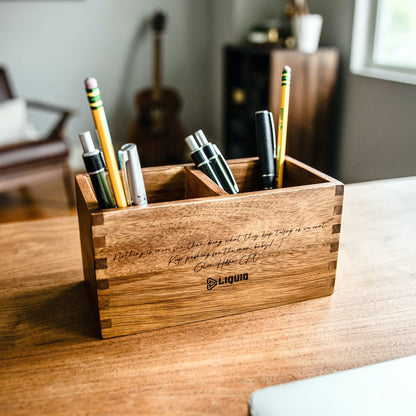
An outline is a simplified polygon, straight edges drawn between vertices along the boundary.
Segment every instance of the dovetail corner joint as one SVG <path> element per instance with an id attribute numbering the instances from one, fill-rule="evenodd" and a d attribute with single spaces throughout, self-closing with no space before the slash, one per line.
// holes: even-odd
<path id="1" fill-rule="evenodd" d="M 106 310 L 110 309 L 110 300 L 107 298 L 100 297 L 98 301 L 98 306 L 100 310 Z"/>
<path id="2" fill-rule="evenodd" d="M 107 258 L 97 258 L 99 259 L 95 259 L 95 266 L 96 270 L 105 269 L 107 269 Z"/>
<path id="3" fill-rule="evenodd" d="M 92 226 L 104 225 L 104 217 L 102 213 L 95 213 L 91 215 L 91 220 Z"/>
<path id="4" fill-rule="evenodd" d="M 329 278 L 327 282 L 327 284 L 329 288 L 334 288 L 335 284 L 335 278 L 331 277 L 333 278 Z"/>
<path id="5" fill-rule="evenodd" d="M 340 233 L 341 229 L 341 224 L 334 224 L 332 227 L 332 234 L 336 234 Z"/>
<path id="6" fill-rule="evenodd" d="M 102 329 L 107 329 L 112 328 L 112 320 L 110 319 L 104 319 L 106 320 L 101 320 L 100 323 Z"/>
<path id="7" fill-rule="evenodd" d="M 337 261 L 336 260 L 334 261 L 329 262 L 328 266 L 328 270 L 336 270 L 337 265 Z"/>
<path id="8" fill-rule="evenodd" d="M 100 290 L 105 290 L 109 288 L 109 280 L 107 279 L 100 279 L 102 280 L 97 280 L 97 289 Z"/>
<path id="9" fill-rule="evenodd" d="M 94 248 L 104 248 L 106 244 L 105 236 L 100 236 L 102 237 L 95 237 L 93 238 L 93 242 Z"/>
<path id="10" fill-rule="evenodd" d="M 335 188 L 335 196 L 342 196 L 344 193 L 344 185 L 336 185 Z"/>
<path id="11" fill-rule="evenodd" d="M 332 253 L 334 252 L 338 252 L 339 248 L 339 242 L 334 242 L 336 243 L 331 243 L 330 248 L 330 252 Z"/>

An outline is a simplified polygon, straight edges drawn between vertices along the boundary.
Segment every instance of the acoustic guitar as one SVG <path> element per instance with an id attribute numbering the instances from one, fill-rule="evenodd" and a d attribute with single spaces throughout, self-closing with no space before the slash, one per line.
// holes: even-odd
<path id="1" fill-rule="evenodd" d="M 166 22 L 166 16 L 161 12 L 157 12 L 152 19 L 152 26 L 154 34 L 154 49 L 153 82 L 152 87 L 143 90 L 138 93 L 135 100 L 138 111 L 138 115 L 130 130 L 129 139 L 137 145 L 142 166 L 152 166 L 179 163 L 183 161 L 185 131 L 179 119 L 179 114 L 182 104 L 181 99 L 177 92 L 171 88 L 162 87 L 161 82 L 161 41 Z"/>

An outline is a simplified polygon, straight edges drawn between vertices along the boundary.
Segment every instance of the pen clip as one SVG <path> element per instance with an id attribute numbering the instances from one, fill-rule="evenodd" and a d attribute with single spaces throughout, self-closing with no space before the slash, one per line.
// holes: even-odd
<path id="1" fill-rule="evenodd" d="M 127 164 L 129 160 L 128 153 L 127 151 L 119 150 L 118 152 L 120 168 L 121 169 L 123 186 L 128 206 L 132 205 L 132 199 L 129 182 Z"/>
<path id="2" fill-rule="evenodd" d="M 239 191 L 239 189 L 234 177 L 226 161 L 216 144 L 212 144 L 214 150 L 217 154 L 220 159 L 223 166 L 227 172 L 229 178 L 232 182 L 236 192 L 238 193 Z"/>
<path id="3" fill-rule="evenodd" d="M 275 160 L 277 156 L 277 147 L 276 138 L 274 121 L 272 112 L 269 111 L 268 113 L 271 131 L 272 131 L 272 135 L 273 153 Z"/>

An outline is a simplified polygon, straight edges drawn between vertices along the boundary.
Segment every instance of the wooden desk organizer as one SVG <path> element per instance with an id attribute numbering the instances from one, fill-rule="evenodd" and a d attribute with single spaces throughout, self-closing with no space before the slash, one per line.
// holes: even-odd
<path id="1" fill-rule="evenodd" d="M 269 191 L 258 190 L 258 158 L 230 160 L 229 164 L 240 188 L 240 194 L 228 195 L 191 164 L 148 168 L 144 168 L 143 172 L 149 203 L 147 208 L 131 207 L 120 209 L 100 210 L 87 175 L 77 175 L 76 182 L 78 217 L 85 279 L 96 303 L 103 338 L 112 337 L 221 317 L 328 295 L 334 291 L 343 197 L 343 184 L 287 156 L 285 164 L 285 180 L 283 188 Z"/>

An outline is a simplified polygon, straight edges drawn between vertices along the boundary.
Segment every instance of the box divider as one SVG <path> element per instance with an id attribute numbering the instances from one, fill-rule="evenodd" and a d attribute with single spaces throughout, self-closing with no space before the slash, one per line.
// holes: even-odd
<path id="1" fill-rule="evenodd" d="M 226 192 L 215 183 L 206 175 L 201 171 L 193 167 L 186 167 L 185 170 L 186 179 L 185 190 L 185 195 L 186 199 L 190 199 L 195 198 L 216 196 L 225 195 L 229 194 Z"/>

